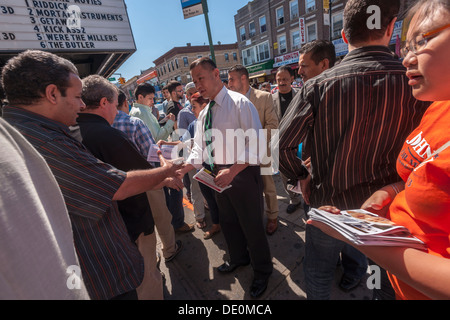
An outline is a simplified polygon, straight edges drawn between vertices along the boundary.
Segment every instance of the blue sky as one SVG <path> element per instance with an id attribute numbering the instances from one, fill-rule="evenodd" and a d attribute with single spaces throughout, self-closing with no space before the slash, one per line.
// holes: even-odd
<path id="1" fill-rule="evenodd" d="M 116 72 L 121 74 L 127 80 L 154 65 L 153 61 L 174 47 L 185 46 L 187 42 L 196 45 L 209 44 L 204 15 L 184 19 L 180 0 L 125 0 L 132 30 L 137 50 Z M 247 4 L 250 0 L 208 0 L 209 17 L 213 43 L 217 45 L 219 41 L 223 44 L 233 43 L 237 41 L 234 20 L 234 16 L 238 10 Z"/>

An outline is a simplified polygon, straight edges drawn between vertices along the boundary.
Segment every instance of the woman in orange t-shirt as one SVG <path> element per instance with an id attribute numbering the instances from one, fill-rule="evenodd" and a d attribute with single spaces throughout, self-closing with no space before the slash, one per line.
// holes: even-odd
<path id="1" fill-rule="evenodd" d="M 448 60 L 450 53 L 450 0 L 420 0 L 411 10 L 409 16 L 412 17 L 407 35 L 406 46 L 403 50 L 404 59 L 403 63 L 407 69 L 407 75 L 415 97 L 420 100 L 434 102 L 424 115 L 420 124 L 406 140 L 398 158 L 397 170 L 402 182 L 384 187 L 373 194 L 361 208 L 389 217 L 395 223 L 405 226 L 417 237 L 427 244 L 427 251 L 404 247 L 355 246 L 368 257 L 387 270 L 398 299 L 450 299 L 450 125 L 450 64 Z M 307 221 L 331 236 L 350 243 L 328 226 L 316 221 Z M 338 214 L 339 209 L 328 206 L 320 208 Z"/>

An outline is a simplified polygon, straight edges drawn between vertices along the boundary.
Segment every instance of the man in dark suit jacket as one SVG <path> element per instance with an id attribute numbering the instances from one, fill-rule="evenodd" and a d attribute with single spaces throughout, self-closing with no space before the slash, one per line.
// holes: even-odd
<path id="1" fill-rule="evenodd" d="M 290 103 L 299 90 L 300 89 L 294 88 L 291 85 L 294 79 L 293 71 L 290 67 L 286 66 L 282 66 L 277 70 L 276 79 L 278 87 L 278 91 L 272 95 L 273 100 L 274 104 L 274 108 L 280 123 Z M 301 203 L 302 198 L 299 194 L 292 192 L 287 189 L 287 179 L 284 175 L 280 173 L 282 178 L 284 187 L 289 197 L 289 204 L 286 211 L 290 214 L 294 212 L 298 208 Z"/>

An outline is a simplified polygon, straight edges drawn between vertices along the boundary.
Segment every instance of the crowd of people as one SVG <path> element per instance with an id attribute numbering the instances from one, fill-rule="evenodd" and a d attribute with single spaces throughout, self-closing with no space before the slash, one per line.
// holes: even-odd
<path id="1" fill-rule="evenodd" d="M 298 74 L 304 80 L 301 89 L 292 86 L 294 75 L 289 67 L 279 67 L 276 74 L 277 90 L 273 94 L 269 83 L 256 90 L 251 86 L 247 69 L 239 64 L 229 69 L 226 87 L 215 64 L 210 58 L 199 58 L 190 65 L 191 83 L 170 82 L 165 89 L 164 118 L 154 106 L 155 88 L 146 82 L 135 89 L 133 106 L 129 108 L 126 95 L 102 76 L 91 75 L 81 79 L 73 63 L 52 53 L 35 50 L 27 50 L 10 59 L 2 69 L 1 82 L 6 98 L 0 121 L 0 173 L 3 189 L 0 195 L 0 299 L 82 299 L 163 300 L 163 281 L 157 260 L 173 261 L 184 246 L 175 235 L 203 229 L 205 241 L 222 232 L 229 259 L 216 268 L 219 273 L 230 273 L 242 266 L 251 265 L 254 277 L 249 290 L 250 297 L 258 298 L 266 291 L 273 269 L 268 237 L 278 230 L 279 205 L 272 172 L 273 150 L 279 150 L 279 170 L 289 202 L 286 213 L 293 213 L 302 205 L 306 215 L 311 207 L 338 213 L 342 210 L 361 208 L 374 212 L 406 227 L 427 245 L 426 251 L 405 247 L 357 246 L 323 223 L 308 220 L 306 226 L 304 269 L 307 299 L 329 299 L 336 266 L 340 261 L 344 271 L 339 287 L 347 292 L 354 289 L 366 273 L 369 264 L 381 266 L 382 288 L 374 290 L 374 299 L 450 299 L 449 247 L 450 213 L 449 64 L 445 61 L 450 51 L 450 0 L 419 0 L 409 11 L 406 42 L 400 59 L 388 49 L 400 7 L 399 0 L 349 0 L 345 6 L 342 36 L 350 48 L 347 55 L 337 66 L 334 46 L 330 41 L 316 40 L 301 47 Z M 380 9 L 380 28 L 366 28 L 367 8 L 376 4 Z M 184 190 L 194 207 L 195 224 L 186 224 L 183 203 Z M 217 190 L 193 178 L 200 171 L 208 172 Z M 161 148 L 172 145 L 183 160 L 164 158 Z M 157 149 L 158 161 L 148 158 L 153 149 Z M 157 249 L 156 231 L 161 240 L 161 255 Z M 213 225 L 206 230 L 208 211 Z M 254 134 L 226 134 L 230 131 Z M 301 193 L 290 188 L 299 185 Z M 277 130 L 280 139 L 272 138 Z"/>

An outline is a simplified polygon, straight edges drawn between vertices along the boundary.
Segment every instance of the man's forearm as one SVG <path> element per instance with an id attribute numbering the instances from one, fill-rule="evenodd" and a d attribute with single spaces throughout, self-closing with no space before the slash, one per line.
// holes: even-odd
<path id="1" fill-rule="evenodd" d="M 156 168 L 147 170 L 141 170 L 131 171 L 127 172 L 127 176 L 121 186 L 114 195 L 113 200 L 122 200 L 134 195 L 136 195 L 153 189 L 161 183 L 168 176 L 168 172 L 167 168 L 160 167 Z"/>

